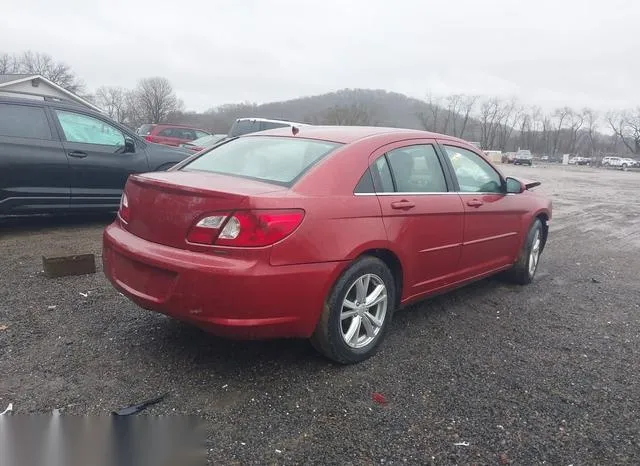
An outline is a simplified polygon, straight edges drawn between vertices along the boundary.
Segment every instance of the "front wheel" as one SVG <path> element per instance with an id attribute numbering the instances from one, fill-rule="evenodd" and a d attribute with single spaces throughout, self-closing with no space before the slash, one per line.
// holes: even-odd
<path id="1" fill-rule="evenodd" d="M 532 282 L 538 267 L 540 257 L 543 247 L 543 231 L 541 219 L 536 219 L 533 223 L 527 235 L 523 248 L 517 261 L 511 270 L 507 272 L 508 277 L 514 282 L 518 284 L 525 285 Z"/>
<path id="2" fill-rule="evenodd" d="M 335 284 L 326 301 L 325 306 L 314 333 L 311 338 L 311 342 L 316 349 L 330 359 L 342 364 L 352 364 L 365 360 L 373 355 L 382 341 L 394 311 L 396 299 L 395 282 L 392 274 L 386 264 L 376 257 L 366 256 L 356 261 L 346 270 Z"/>

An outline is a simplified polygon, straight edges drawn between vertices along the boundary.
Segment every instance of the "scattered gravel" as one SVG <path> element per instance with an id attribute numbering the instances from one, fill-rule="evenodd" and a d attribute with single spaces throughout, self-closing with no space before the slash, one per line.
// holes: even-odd
<path id="1" fill-rule="evenodd" d="M 0 224 L 0 411 L 11 402 L 15 413 L 49 413 L 57 407 L 65 414 L 100 414 L 168 392 L 169 398 L 145 411 L 151 414 L 197 414 L 205 419 L 210 462 L 230 464 L 401 464 L 640 464 L 640 220 L 640 174 L 579 167 L 506 167 L 504 171 L 543 181 L 541 189 L 553 197 L 555 217 L 536 281 L 524 288 L 489 279 L 396 313 L 388 338 L 376 357 L 353 367 L 336 366 L 317 355 L 306 341 L 229 342 L 137 307 L 109 286 L 100 269 L 95 275 L 48 280 L 41 272 L 41 254 L 59 251 L 100 253 L 101 230 L 109 218 L 12 220 Z"/>

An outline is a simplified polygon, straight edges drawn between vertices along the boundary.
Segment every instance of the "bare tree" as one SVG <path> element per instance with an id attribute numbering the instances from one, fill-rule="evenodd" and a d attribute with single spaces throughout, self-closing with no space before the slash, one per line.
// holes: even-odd
<path id="1" fill-rule="evenodd" d="M 553 119 L 555 120 L 554 127 L 554 132 L 552 152 L 555 156 L 559 146 L 560 139 L 560 135 L 563 128 L 566 120 L 573 112 L 569 107 L 565 107 L 556 109 L 553 115 Z"/>
<path id="2" fill-rule="evenodd" d="M 584 123 L 584 114 L 571 111 L 567 116 L 569 132 L 569 153 L 575 154 L 578 140 L 578 134 Z"/>
<path id="3" fill-rule="evenodd" d="M 332 125 L 342 125 L 346 126 L 371 125 L 372 121 L 373 113 L 369 107 L 361 103 L 355 103 L 345 106 L 334 106 L 328 111 L 325 117 L 325 124 Z"/>
<path id="4" fill-rule="evenodd" d="M 478 96 L 462 96 L 459 108 L 460 115 L 461 121 L 459 126 L 459 130 L 458 134 L 453 135 L 461 138 L 463 138 L 466 130 L 472 113 L 478 100 Z"/>
<path id="5" fill-rule="evenodd" d="M 121 87 L 112 87 L 102 86 L 96 90 L 96 104 L 100 107 L 112 118 L 121 123 L 126 123 L 129 115 L 129 107 L 128 95 L 129 91 Z"/>
<path id="6" fill-rule="evenodd" d="M 515 127 L 518 126 L 519 122 L 523 115 L 522 107 L 518 106 L 517 101 L 513 99 L 499 105 L 498 121 L 496 130 L 498 142 L 497 143 L 500 150 L 505 151 L 510 140 Z"/>
<path id="7" fill-rule="evenodd" d="M 594 110 L 589 108 L 582 109 L 582 113 L 586 126 L 586 134 L 589 153 L 592 156 L 594 156 L 596 152 L 596 136 L 598 128 L 599 120 L 598 114 Z"/>
<path id="8" fill-rule="evenodd" d="M 10 74 L 16 72 L 16 67 L 14 57 L 6 53 L 2 53 L 4 54 L 0 54 L 0 74 Z"/>
<path id="9" fill-rule="evenodd" d="M 84 89 L 84 85 L 77 77 L 70 67 L 66 64 L 62 62 L 56 62 L 50 55 L 41 53 L 36 53 L 29 51 L 13 57 L 13 73 L 38 74 L 67 90 L 74 93 L 81 93 Z"/>
<path id="10" fill-rule="evenodd" d="M 161 77 L 153 77 L 143 79 L 139 82 L 135 92 L 135 99 L 140 111 L 141 116 L 148 122 L 153 123 L 159 123 L 165 120 L 168 114 L 182 109 L 182 103 L 176 96 L 168 79 Z"/>
<path id="11" fill-rule="evenodd" d="M 480 144 L 483 149 L 492 149 L 495 141 L 498 128 L 500 122 L 501 102 L 499 98 L 495 97 L 483 99 L 480 105 L 478 116 L 480 127 Z"/>
<path id="12" fill-rule="evenodd" d="M 640 107 L 638 107 L 634 110 L 627 110 L 619 112 L 613 112 L 608 114 L 606 118 L 611 128 L 626 148 L 634 154 L 640 154 Z"/>
<path id="13" fill-rule="evenodd" d="M 428 112 L 420 112 L 416 114 L 416 116 L 420 122 L 422 127 L 427 131 L 437 132 L 440 131 L 439 124 L 443 108 L 442 107 L 442 98 L 434 96 L 433 94 L 429 94 L 425 100 L 428 107 Z"/>

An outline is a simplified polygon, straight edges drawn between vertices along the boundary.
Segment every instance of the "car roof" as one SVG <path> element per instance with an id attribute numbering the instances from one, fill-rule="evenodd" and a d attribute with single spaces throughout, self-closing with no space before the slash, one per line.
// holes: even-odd
<path id="1" fill-rule="evenodd" d="M 52 97 L 35 95 L 31 97 L 19 97 L 0 95 L 0 101 L 7 103 L 26 104 L 33 105 L 48 106 L 58 108 L 63 108 L 76 110 L 80 110 L 98 115 L 106 116 L 106 114 L 97 111 L 82 104 L 63 99 L 59 99 Z"/>
<path id="2" fill-rule="evenodd" d="M 200 128 L 195 126 L 184 125 L 178 124 L 162 123 L 158 123 L 160 124 L 149 124 L 156 128 L 160 127 L 165 128 L 176 128 L 193 129 L 203 131 L 209 133 L 209 131 Z"/>
<path id="3" fill-rule="evenodd" d="M 323 140 L 346 144 L 352 143 L 359 140 L 374 136 L 393 135 L 409 139 L 414 138 L 422 138 L 431 139 L 436 138 L 459 142 L 469 145 L 467 141 L 441 134 L 412 129 L 384 127 L 348 126 L 323 126 L 310 125 L 299 127 L 296 136 L 302 138 Z M 292 136 L 292 128 L 278 128 L 249 134 L 241 137 L 270 136 Z"/>
<path id="4" fill-rule="evenodd" d="M 309 126 L 308 124 L 304 123 L 285 120 L 277 119 L 260 118 L 250 117 L 241 117 L 243 118 L 238 118 L 237 117 L 236 122 L 243 121 L 254 121 L 265 122 L 282 123 L 291 125 L 302 126 Z"/>

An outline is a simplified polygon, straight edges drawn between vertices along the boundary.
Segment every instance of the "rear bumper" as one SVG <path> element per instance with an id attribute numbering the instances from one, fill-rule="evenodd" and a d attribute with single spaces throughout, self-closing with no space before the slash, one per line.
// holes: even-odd
<path id="1" fill-rule="evenodd" d="M 117 289 L 141 307 L 195 324 L 217 335 L 234 338 L 254 339 L 290 337 L 309 337 L 314 330 L 330 288 L 342 269 L 344 262 L 334 262 L 280 266 L 271 266 L 264 260 L 241 259 L 178 249 L 150 242 L 133 235 L 114 223 L 105 229 L 103 237 L 103 262 L 105 275 Z"/>

